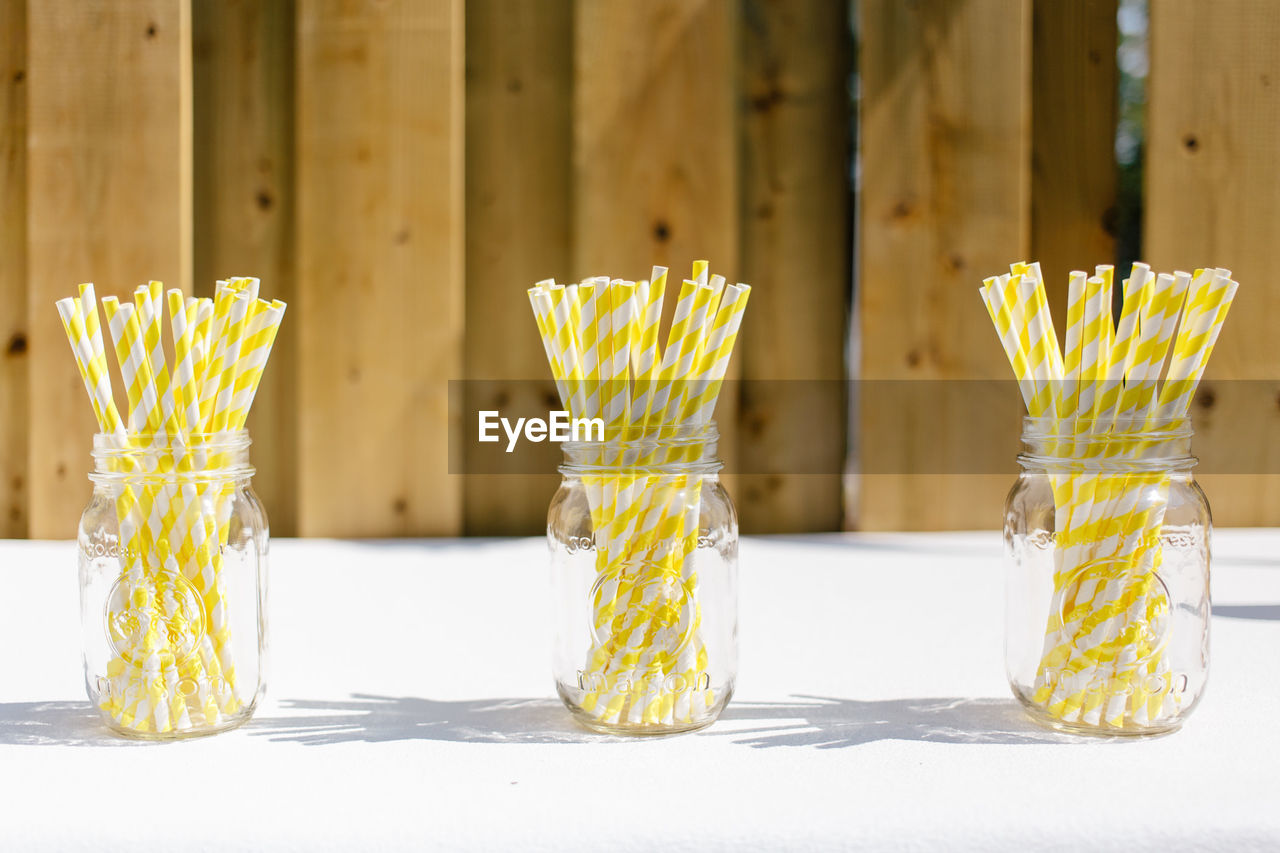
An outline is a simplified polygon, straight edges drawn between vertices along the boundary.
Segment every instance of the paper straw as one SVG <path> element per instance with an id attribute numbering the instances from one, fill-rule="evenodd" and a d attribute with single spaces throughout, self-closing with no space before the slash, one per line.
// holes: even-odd
<path id="1" fill-rule="evenodd" d="M 552 304 L 549 316 L 536 287 L 530 299 L 554 376 L 564 372 L 565 361 L 577 359 L 581 383 L 561 398 L 573 416 L 605 416 L 608 436 L 632 424 L 657 437 L 680 422 L 710 416 L 745 305 L 746 286 L 726 288 L 723 277 L 709 278 L 705 262 L 683 283 L 665 347 L 660 345 L 659 334 L 667 270 L 655 266 L 648 281 L 585 279 L 572 296 L 547 293 Z M 663 680 L 676 674 L 692 685 L 701 684 L 692 668 L 706 666 L 707 651 L 695 629 L 701 618 L 696 596 L 680 611 L 696 632 L 688 652 L 678 657 L 663 653 L 665 622 L 654 614 L 671 612 L 659 604 L 670 594 L 656 577 L 689 578 L 689 555 L 696 546 L 700 477 L 657 478 L 639 473 L 662 459 L 627 456 L 621 451 L 609 461 L 634 465 L 634 469 L 582 476 L 598 541 L 597 564 L 601 573 L 591 604 L 596 630 L 613 634 L 614 642 L 591 649 L 586 672 L 608 678 L 604 691 L 587 690 L 581 706 L 600 721 L 632 725 L 671 725 L 698 720 L 715 701 L 705 688 L 639 694 L 620 686 L 627 678 Z M 619 574 L 608 568 L 617 565 L 637 566 L 633 573 Z"/>
<path id="2" fill-rule="evenodd" d="M 81 286 L 79 299 L 60 300 L 57 306 L 102 431 L 120 448 L 139 452 L 110 462 L 122 473 L 156 474 L 155 480 L 125 481 L 115 494 L 122 554 L 122 582 L 146 595 L 173 626 L 181 622 L 181 592 L 176 579 L 185 577 L 201 600 L 209 623 L 192 656 L 179 660 L 162 637 L 142 624 L 133 648 L 140 650 L 132 660 L 113 659 L 106 674 L 112 688 L 102 695 L 102 708 L 121 726 L 146 735 L 218 725 L 242 708 L 236 685 L 225 585 L 221 570 L 221 543 L 226 542 L 235 487 L 167 479 L 169 471 L 193 471 L 206 464 L 203 452 L 188 437 L 208 428 L 211 416 L 221 429 L 242 429 L 284 309 L 284 303 L 253 302 L 258 280 L 240 277 L 220 286 L 221 314 L 210 300 L 187 299 L 179 290 L 167 293 L 174 354 L 170 371 L 162 341 L 165 294 L 161 284 L 154 281 L 135 290 L 133 305 L 109 297 L 101 301 L 130 407 L 126 419 L 115 409 L 92 285 Z M 201 398 L 206 387 L 222 400 Z M 254 305 L 246 317 L 237 305 Z M 195 683 L 194 693 L 179 684 Z"/>
<path id="3" fill-rule="evenodd" d="M 1143 446 L 1111 432 L 1135 418 L 1149 430 L 1162 419 L 1186 416 L 1192 394 L 1208 360 L 1236 288 L 1225 270 L 1155 275 L 1139 263 L 1125 284 L 1118 326 L 1112 324 L 1110 267 L 1100 266 L 1093 278 L 1074 271 L 1069 281 L 1067 347 L 1059 370 L 1038 267 L 1017 263 L 1011 276 L 986 279 L 981 294 L 1033 417 L 1053 417 L 1066 428 L 1059 443 L 1065 453 L 1081 448 L 1085 459 L 1101 454 L 1142 454 Z M 1159 725 L 1177 710 L 1178 701 L 1167 688 L 1173 676 L 1152 628 L 1170 606 L 1153 579 L 1161 561 L 1159 539 L 1170 482 L 1168 472 L 1138 470 L 1115 473 L 1050 473 L 1056 516 L 1054 599 L 1033 701 L 1062 722 L 1121 728 Z M 1095 679 L 1104 684 L 1127 684 L 1125 690 L 1089 691 Z M 1045 384 L 1066 382 L 1054 398 L 1045 396 Z M 1081 567 L 1105 564 L 1123 568 L 1083 573 Z M 1157 383 L 1167 356 L 1169 364 L 1164 384 Z"/>

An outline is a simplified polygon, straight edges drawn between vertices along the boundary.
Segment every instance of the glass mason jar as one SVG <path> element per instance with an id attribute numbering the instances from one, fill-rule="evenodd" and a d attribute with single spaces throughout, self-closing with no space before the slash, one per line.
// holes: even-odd
<path id="1" fill-rule="evenodd" d="M 167 739 L 215 733 L 248 721 L 264 689 L 265 602 L 268 529 L 265 514 L 249 483 L 254 472 L 248 461 L 249 435 L 242 431 L 168 439 L 156 435 L 121 439 L 100 433 L 94 440 L 93 496 L 80 521 L 78 540 L 84 659 L 87 693 L 110 729 L 131 737 Z"/>
<path id="2" fill-rule="evenodd" d="M 697 729 L 714 722 L 731 697 L 737 668 L 737 566 L 738 528 L 735 510 L 718 477 L 717 434 L 714 424 L 645 431 L 631 430 L 608 442 L 565 442 L 562 483 L 549 509 L 548 538 L 551 554 L 554 629 L 554 675 L 558 694 L 577 719 L 592 730 L 620 734 L 665 734 Z"/>
<path id="3" fill-rule="evenodd" d="M 1006 594 L 1006 670 L 1014 694 L 1035 721 L 1075 733 L 1123 735 L 1153 734 L 1177 729 L 1198 703 L 1207 678 L 1210 604 L 1209 582 L 1211 518 L 1206 496 L 1192 478 L 1191 429 L 1188 420 L 1089 422 L 1027 417 L 1022 434 L 1021 473 L 1006 502 L 1004 528 L 1008 570 Z"/>

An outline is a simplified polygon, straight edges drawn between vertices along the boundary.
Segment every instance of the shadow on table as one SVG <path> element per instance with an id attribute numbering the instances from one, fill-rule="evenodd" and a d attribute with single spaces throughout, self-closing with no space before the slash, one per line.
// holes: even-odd
<path id="1" fill-rule="evenodd" d="M 276 740 L 316 745 L 351 742 L 384 742 L 419 739 L 458 742 L 542 744 L 608 742 L 615 739 L 577 727 L 560 701 L 549 699 L 501 699 L 444 701 L 424 698 L 353 694 L 349 701 L 281 700 L 275 707 L 264 709 L 270 716 L 261 713 L 246 726 L 250 734 Z"/>
<path id="2" fill-rule="evenodd" d="M 574 724 L 561 703 L 550 699 L 514 699 L 439 701 L 413 697 L 392 697 L 356 694 L 344 702 L 288 700 L 261 709 L 243 729 L 252 736 L 310 744 L 395 741 L 413 739 L 494 743 L 575 743 L 608 742 L 616 739 L 590 732 Z M 0 745 L 119 746 L 143 746 L 156 743 L 114 736 L 102 723 L 95 708 L 88 702 L 52 701 L 0 703 Z"/>
<path id="3" fill-rule="evenodd" d="M 721 724 L 709 732 L 751 747 L 812 747 L 826 749 L 852 747 L 876 741 L 895 740 L 967 744 L 1046 744 L 1080 742 L 1080 738 L 1047 730 L 1032 723 L 1013 699 L 975 698 L 916 698 L 868 701 L 799 695 L 794 702 L 768 703 L 734 702 L 725 710 Z M 757 722 L 771 724 L 760 726 L 743 725 Z"/>
<path id="4" fill-rule="evenodd" d="M 715 725 L 696 736 L 723 737 L 745 746 L 839 748 L 886 740 L 974 744 L 1044 744 L 1074 742 L 1080 739 L 1037 727 L 1026 718 L 1013 700 L 985 698 L 936 698 L 865 701 L 815 696 L 798 696 L 787 702 L 734 701 Z M 262 709 L 244 729 L 250 736 L 313 745 L 355 742 L 389 742 L 415 739 L 496 744 L 621 743 L 625 740 L 590 732 L 576 725 L 561 703 L 552 699 L 433 700 L 424 698 L 356 694 L 346 701 L 286 700 Z M 103 726 L 89 702 L 54 701 L 46 702 L 0 703 L 0 745 L 140 746 L 146 743 L 112 736 Z"/>
<path id="5" fill-rule="evenodd" d="M 144 746 L 146 742 L 122 738 L 111 734 L 101 721 L 95 708 L 88 701 L 48 701 L 34 702 L 0 703 L 0 745 L 125 746 Z"/>
<path id="6" fill-rule="evenodd" d="M 1248 605 L 1219 605 L 1215 604 L 1212 608 L 1212 615 L 1216 617 L 1233 618 L 1257 620 L 1280 620 L 1280 604 Z"/>
<path id="7" fill-rule="evenodd" d="M 954 743 L 1045 744 L 1078 741 L 1072 737 L 1039 728 L 1026 719 L 1013 700 L 960 698 L 866 701 L 803 696 L 792 702 L 764 703 L 732 702 L 718 724 L 699 735 L 728 738 L 751 747 L 808 746 L 837 749 L 885 739 Z M 498 744 L 519 743 L 598 743 L 621 742 L 618 738 L 589 732 L 576 725 L 560 702 L 550 699 L 509 699 L 442 701 L 413 697 L 394 697 L 360 694 L 343 701 L 284 700 L 275 716 L 259 716 L 247 726 L 251 734 L 275 740 L 317 745 L 350 742 L 383 742 L 418 739 Z"/>

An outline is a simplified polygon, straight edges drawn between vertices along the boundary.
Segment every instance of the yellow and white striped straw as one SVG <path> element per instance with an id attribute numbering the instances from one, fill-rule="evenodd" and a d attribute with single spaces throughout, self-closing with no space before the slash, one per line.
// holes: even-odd
<path id="1" fill-rule="evenodd" d="M 1011 276 L 986 279 L 981 293 L 1032 416 L 1064 424 L 1059 444 L 1082 459 L 1143 451 L 1142 441 L 1110 440 L 1116 430 L 1155 429 L 1170 418 L 1184 418 L 1236 288 L 1225 269 L 1158 275 L 1137 263 L 1125 286 L 1118 326 L 1112 323 L 1110 266 L 1099 266 L 1094 277 L 1073 271 L 1069 282 L 1066 350 L 1059 361 L 1038 264 L 1014 264 Z M 1099 472 L 1050 474 L 1056 508 L 1055 601 L 1062 609 L 1052 608 L 1034 699 L 1046 712 L 1064 722 L 1121 727 L 1159 725 L 1178 703 L 1169 694 L 1170 670 L 1155 641 L 1146 639 L 1170 604 L 1155 591 L 1154 573 L 1161 563 L 1160 536 L 1169 484 L 1168 472 Z M 1123 687 L 1102 694 L 1085 688 L 1098 681 Z M 1167 355 L 1170 364 L 1163 385 L 1156 386 Z M 1123 566 L 1106 574 L 1092 567 L 1104 564 Z M 1060 390 L 1049 396 L 1045 388 L 1057 384 Z"/>
<path id="2" fill-rule="evenodd" d="M 723 276 L 708 277 L 707 263 L 699 262 L 681 288 L 665 347 L 659 341 L 667 271 L 655 266 L 649 280 L 636 283 L 593 276 L 562 296 L 548 288 L 549 312 L 539 285 L 529 296 L 552 371 L 559 379 L 568 360 L 577 359 L 579 390 L 560 397 L 577 416 L 605 416 L 608 437 L 620 435 L 625 426 L 640 427 L 639 435 L 658 437 L 679 424 L 709 419 L 734 344 L 749 290 L 745 285 L 726 288 Z M 597 542 L 597 567 L 600 574 L 591 603 L 595 630 L 611 633 L 615 639 L 590 651 L 587 675 L 609 678 L 602 690 L 588 690 L 582 706 L 602 722 L 639 725 L 665 725 L 695 721 L 715 703 L 705 690 L 659 691 L 643 698 L 621 686 L 629 677 L 665 679 L 677 673 L 688 683 L 698 682 L 693 667 L 706 667 L 707 649 L 698 637 L 680 656 L 667 651 L 662 643 L 672 608 L 661 606 L 667 582 L 656 583 L 657 575 L 697 587 L 689 556 L 697 541 L 697 508 L 701 477 L 652 478 L 638 475 L 639 466 L 664 461 L 653 454 L 634 459 L 620 451 L 605 464 L 628 462 L 615 473 L 583 476 Z M 695 627 L 700 624 L 696 595 L 680 607 Z M 622 574 L 618 566 L 635 566 Z"/>
<path id="3" fill-rule="evenodd" d="M 242 430 L 285 306 L 257 301 L 258 280 L 238 277 L 218 287 L 220 313 L 212 300 L 187 299 L 179 290 L 167 293 L 173 344 L 173 366 L 166 365 L 162 318 L 166 300 L 160 281 L 136 288 L 132 305 L 109 296 L 101 302 L 128 400 L 128 417 L 122 417 L 114 403 L 93 285 L 81 285 L 79 298 L 62 299 L 56 304 L 101 429 L 118 449 L 140 451 L 115 463 L 126 473 L 141 464 L 141 474 L 189 471 L 204 462 L 204 454 L 193 446 L 190 437 L 216 425 L 219 429 Z M 102 706 L 121 726 L 145 734 L 216 725 L 242 707 L 236 692 L 225 584 L 221 574 L 221 543 L 227 540 L 233 488 L 157 478 L 125 483 L 116 496 L 122 553 L 131 555 L 121 569 L 131 588 L 171 611 L 175 606 L 174 578 L 184 577 L 194 585 L 207 612 L 208 628 L 193 658 L 178 660 L 166 637 L 149 628 L 135 637 L 137 653 L 133 659 L 116 658 L 108 664 L 107 678 L 113 687 L 102 696 Z M 178 689 L 181 678 L 195 681 L 195 693 Z M 184 618 L 170 611 L 170 620 Z"/>

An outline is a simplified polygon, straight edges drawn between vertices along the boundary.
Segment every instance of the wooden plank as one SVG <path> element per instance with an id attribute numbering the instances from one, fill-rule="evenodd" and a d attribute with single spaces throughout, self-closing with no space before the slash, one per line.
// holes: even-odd
<path id="1" fill-rule="evenodd" d="M 1114 262 L 1117 177 L 1114 142 L 1117 111 L 1117 0 L 1033 0 L 1033 93 L 1031 223 L 1031 257 L 1041 262 L 1052 311 L 1056 317 L 1065 317 L 1069 271 Z M 1065 323 L 1058 323 L 1060 335 L 1065 333 Z"/>
<path id="2" fill-rule="evenodd" d="M 737 504 L 743 527 L 758 532 L 795 532 L 839 529 L 843 519 L 841 500 L 848 420 L 843 384 L 851 286 L 849 221 L 851 190 L 848 183 L 850 103 L 847 87 L 850 39 L 847 4 L 830 0 L 748 0 L 743 13 L 743 129 L 742 248 L 744 278 L 754 286 L 747 324 L 740 345 L 744 376 L 768 383 L 751 385 L 741 399 L 739 457 L 745 471 L 774 470 L 782 475 L 742 476 Z"/>
<path id="3" fill-rule="evenodd" d="M 571 103 L 572 73 L 572 4 L 567 0 L 473 0 L 466 8 L 466 260 L 468 309 L 465 328 L 465 375 L 481 409 L 546 411 L 556 392 L 524 291 L 537 280 L 553 276 L 565 281 L 569 274 Z M 546 476 L 472 474 L 465 478 L 465 532 L 472 535 L 528 535 L 545 530 L 547 509 L 559 479 L 549 469 Z M 477 445 L 468 442 L 469 472 L 474 467 Z"/>
<path id="4" fill-rule="evenodd" d="M 677 275 L 695 258 L 706 257 L 731 280 L 737 276 L 737 165 L 735 57 L 736 7 L 726 0 L 662 0 L 643 3 L 605 3 L 577 0 L 574 32 L 573 223 L 575 276 L 599 274 L 646 276 L 652 263 L 667 263 Z"/>
<path id="5" fill-rule="evenodd" d="M 190 10 L 186 0 L 139 0 L 125 4 L 99 0 L 49 0 L 28 21 L 29 149 L 28 153 L 30 394 L 30 535 L 39 538 L 71 538 L 90 491 L 88 480 L 90 438 L 95 428 L 91 409 L 52 303 L 58 298 L 74 293 L 78 282 L 95 281 L 99 295 L 127 294 L 150 278 L 191 291 L 191 97 Z"/>
<path id="6" fill-rule="evenodd" d="M 0 409 L 0 538 L 20 538 L 27 534 L 28 371 L 27 294 L 26 258 L 27 250 L 27 150 L 27 54 L 26 3 L 22 0 L 0 0 L 0 259 L 0 303 L 6 307 L 0 318 Z"/>
<path id="7" fill-rule="evenodd" d="M 1280 450 L 1273 439 L 1280 427 L 1276 378 L 1280 355 L 1268 342 L 1274 339 L 1272 320 L 1280 309 L 1280 290 L 1273 274 L 1280 265 L 1280 165 L 1275 158 L 1275 138 L 1280 118 L 1280 7 L 1267 0 L 1226 0 L 1212 4 L 1152 3 L 1150 13 L 1150 64 L 1146 150 L 1144 253 L 1154 268 L 1165 270 L 1219 265 L 1231 269 L 1240 286 L 1233 309 L 1210 362 L 1198 404 L 1195 451 L 1206 462 L 1197 474 L 1211 500 L 1216 523 L 1228 525 L 1271 525 L 1280 506 L 1280 475 L 1214 475 L 1211 459 L 1235 459 L 1234 470 L 1280 472 Z"/>
<path id="8" fill-rule="evenodd" d="M 864 469 L 890 472 L 861 476 L 852 524 L 867 529 L 991 528 L 1000 522 L 1002 502 L 1016 468 L 1017 411 L 1010 406 L 1006 429 L 993 429 L 989 441 L 1009 448 L 1009 472 L 971 476 L 905 475 L 930 450 L 940 424 L 971 406 L 973 389 L 961 379 L 1009 379 L 1009 369 L 976 290 L 984 276 L 1000 272 L 1029 250 L 1030 189 L 1030 5 L 1027 1 L 977 0 L 962 4 L 932 0 L 909 4 L 891 0 L 865 0 L 860 4 L 861 136 L 860 268 L 857 323 L 863 379 L 884 382 L 933 381 L 934 400 L 903 393 L 904 408 L 859 402 L 858 462 Z"/>
<path id="9" fill-rule="evenodd" d="M 461 364 L 463 237 L 463 9 L 460 0 L 358 4 L 329 0 L 304 0 L 298 4 L 297 86 L 297 166 L 299 385 L 299 533 L 307 536 L 455 535 L 461 531 L 461 483 L 448 473 L 448 380 L 459 375 Z"/>
<path id="10" fill-rule="evenodd" d="M 269 3 L 198 0 L 193 5 L 194 101 L 195 289 L 201 295 L 211 295 L 217 279 L 233 275 L 253 275 L 262 279 L 264 297 L 295 301 L 293 147 L 294 3 L 290 0 Z M 253 438 L 254 486 L 267 509 L 274 535 L 297 535 L 296 314 L 290 312 L 278 336 L 247 426 Z"/>
<path id="11" fill-rule="evenodd" d="M 634 278 L 647 276 L 653 263 L 669 266 L 676 291 L 694 259 L 708 258 L 712 269 L 732 281 L 743 280 L 739 251 L 737 80 L 738 4 L 729 0 L 654 0 L 642 3 L 576 1 L 574 26 L 573 205 L 573 277 L 601 274 Z M 720 455 L 732 469 L 736 445 L 736 387 L 724 386 L 715 415 L 721 432 Z M 676 300 L 668 300 L 668 317 Z M 731 371 L 741 369 L 735 358 Z"/>

